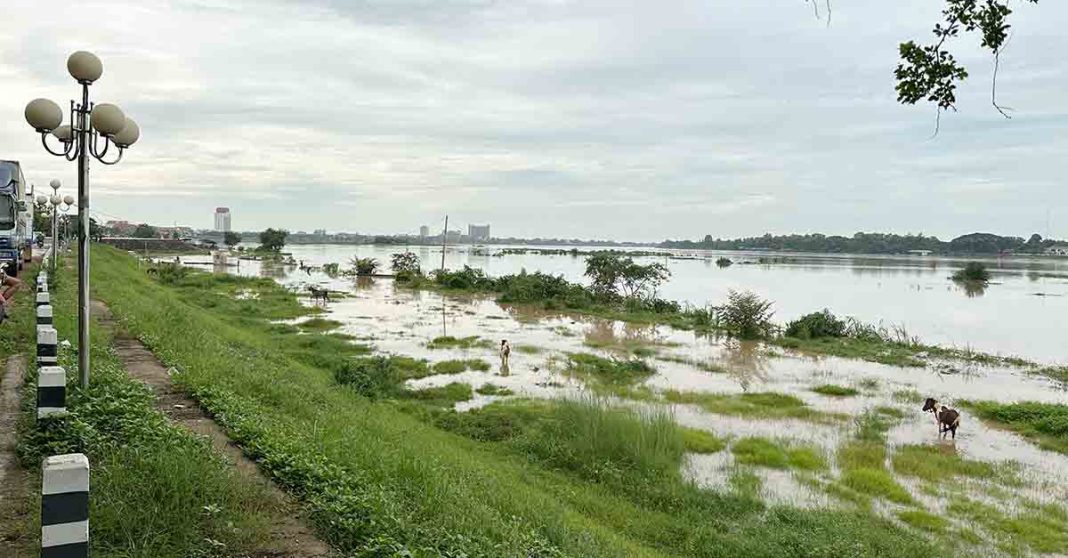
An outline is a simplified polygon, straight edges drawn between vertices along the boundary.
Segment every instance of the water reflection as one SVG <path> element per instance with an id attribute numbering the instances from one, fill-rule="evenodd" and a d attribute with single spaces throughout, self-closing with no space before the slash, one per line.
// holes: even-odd
<path id="1" fill-rule="evenodd" d="M 988 287 L 988 283 L 977 281 L 954 281 L 955 285 L 961 290 L 963 291 L 968 298 L 973 298 L 982 296 L 986 291 Z"/>

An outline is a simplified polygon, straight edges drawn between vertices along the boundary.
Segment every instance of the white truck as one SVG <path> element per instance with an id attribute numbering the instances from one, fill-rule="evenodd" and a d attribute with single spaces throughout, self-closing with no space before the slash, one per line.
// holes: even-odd
<path id="1" fill-rule="evenodd" d="M 26 201 L 26 182 L 19 163 L 15 161 L 0 160 L 0 263 L 9 275 L 16 277 L 32 256 L 33 232 L 33 219 L 32 204 Z"/>

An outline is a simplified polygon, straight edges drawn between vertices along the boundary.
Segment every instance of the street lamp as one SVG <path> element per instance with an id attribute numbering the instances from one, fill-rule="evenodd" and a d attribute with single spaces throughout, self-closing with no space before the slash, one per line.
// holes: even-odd
<path id="1" fill-rule="evenodd" d="M 49 153 L 77 162 L 79 219 L 78 284 L 79 303 L 78 362 L 80 382 L 83 388 L 89 388 L 89 193 L 88 175 L 90 155 L 105 165 L 113 165 L 120 161 L 124 151 L 139 139 L 140 130 L 136 123 L 125 115 L 119 107 L 108 103 L 91 104 L 89 100 L 89 86 L 102 76 L 103 66 L 99 58 L 89 52 L 77 51 L 68 58 L 67 67 L 70 74 L 81 86 L 81 102 L 70 101 L 70 124 L 63 125 L 63 112 L 57 104 L 47 99 L 35 99 L 26 106 L 25 119 L 40 134 L 43 146 Z M 54 136 L 62 146 L 55 151 L 48 143 L 49 135 Z M 111 162 L 105 158 L 113 145 L 118 154 Z"/>
<path id="2" fill-rule="evenodd" d="M 60 208 L 64 215 L 63 222 L 63 231 L 62 238 L 69 239 L 68 222 L 67 214 L 70 209 L 75 203 L 74 197 L 70 195 L 65 195 L 62 200 L 63 204 Z"/>

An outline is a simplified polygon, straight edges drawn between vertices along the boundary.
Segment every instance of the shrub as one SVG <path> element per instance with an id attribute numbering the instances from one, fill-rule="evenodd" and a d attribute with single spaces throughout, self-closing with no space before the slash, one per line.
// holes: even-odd
<path id="1" fill-rule="evenodd" d="M 407 280 L 415 276 L 421 275 L 422 273 L 418 256 L 414 252 L 392 253 L 391 260 L 391 269 L 398 280 Z"/>
<path id="2" fill-rule="evenodd" d="M 587 307 L 593 302 L 593 298 L 588 290 L 580 285 L 569 282 L 561 276 L 555 276 L 539 272 L 528 273 L 524 270 L 519 274 L 503 276 L 496 280 L 496 288 L 502 293 L 498 298 L 498 302 L 507 303 L 545 303 L 566 308 L 582 308 Z"/>
<path id="3" fill-rule="evenodd" d="M 435 283 L 444 288 L 463 290 L 473 290 L 490 291 L 495 290 L 495 284 L 494 280 L 490 278 L 480 269 L 472 268 L 465 265 L 463 269 L 456 271 L 440 270 L 434 272 L 433 277 Z"/>
<path id="4" fill-rule="evenodd" d="M 587 258 L 585 275 L 591 279 L 593 293 L 600 298 L 611 300 L 621 298 L 653 298 L 660 284 L 670 277 L 670 272 L 665 265 L 659 263 L 645 264 L 638 264 L 630 257 L 625 257 L 617 253 L 607 252 L 597 252 Z"/>
<path id="5" fill-rule="evenodd" d="M 774 330 L 774 326 L 771 320 L 773 313 L 771 309 L 773 303 L 763 299 L 754 293 L 750 292 L 740 292 L 732 290 L 729 291 L 727 304 L 720 308 L 720 317 L 721 325 L 731 334 L 743 339 L 757 339 L 769 336 Z"/>
<path id="6" fill-rule="evenodd" d="M 361 395 L 373 399 L 395 396 L 400 390 L 405 377 L 410 375 L 405 373 L 406 364 L 400 361 L 394 363 L 391 357 L 374 356 L 376 357 L 364 357 L 345 361 L 335 369 L 335 380 L 340 384 L 348 386 Z"/>
<path id="7" fill-rule="evenodd" d="M 729 258 L 725 257 L 717 258 L 715 262 L 717 266 L 723 268 L 731 266 L 734 262 Z"/>
<path id="8" fill-rule="evenodd" d="M 332 276 L 336 276 L 339 271 L 339 264 L 335 262 L 330 263 L 323 264 L 323 270 L 327 275 Z"/>
<path id="9" fill-rule="evenodd" d="M 380 265 L 376 259 L 372 258 L 354 258 L 352 261 L 353 268 L 355 269 L 357 275 L 364 276 L 374 275 L 377 271 Z"/>
<path id="10" fill-rule="evenodd" d="M 788 323 L 784 335 L 788 337 L 794 337 L 804 339 L 827 337 L 843 337 L 846 332 L 846 322 L 836 317 L 829 310 L 825 309 L 819 312 L 810 313 Z"/>
<path id="11" fill-rule="evenodd" d="M 953 274 L 952 278 L 954 281 L 967 282 L 978 282 L 985 283 L 989 281 L 991 276 L 989 271 L 985 265 L 980 262 L 969 262 L 964 267 Z"/>

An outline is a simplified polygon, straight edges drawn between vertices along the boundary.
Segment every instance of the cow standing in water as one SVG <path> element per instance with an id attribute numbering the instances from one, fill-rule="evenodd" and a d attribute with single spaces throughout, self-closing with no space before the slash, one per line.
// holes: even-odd
<path id="1" fill-rule="evenodd" d="M 927 398 L 922 410 L 925 412 L 933 412 L 939 429 L 939 435 L 944 439 L 947 432 L 952 434 L 952 438 L 955 439 L 956 431 L 960 424 L 960 415 L 958 411 L 942 405 L 933 398 Z"/>

